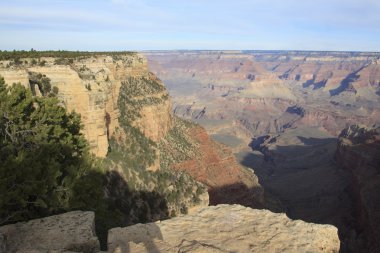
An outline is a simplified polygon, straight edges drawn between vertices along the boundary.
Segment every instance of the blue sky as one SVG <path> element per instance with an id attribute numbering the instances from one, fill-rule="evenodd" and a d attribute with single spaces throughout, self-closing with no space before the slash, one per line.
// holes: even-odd
<path id="1" fill-rule="evenodd" d="M 380 0 L 225 0 L 32 0 L 0 0 L 0 50 L 22 49 L 55 50 L 140 50 L 193 49 L 264 49 L 327 50 L 380 51 Z"/>

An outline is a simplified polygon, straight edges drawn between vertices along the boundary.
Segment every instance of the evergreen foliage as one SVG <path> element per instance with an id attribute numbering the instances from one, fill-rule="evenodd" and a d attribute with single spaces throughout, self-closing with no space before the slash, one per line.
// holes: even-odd
<path id="1" fill-rule="evenodd" d="M 6 223 L 34 218 L 60 212 L 69 209 L 69 203 L 72 196 L 72 190 L 78 179 L 92 167 L 92 161 L 89 156 L 86 140 L 81 133 L 80 115 L 73 113 L 67 114 L 65 108 L 61 107 L 56 97 L 34 97 L 31 92 L 19 84 L 15 84 L 9 87 L 5 85 L 3 77 L 0 81 L 0 207 L 0 223 Z"/>
<path id="2" fill-rule="evenodd" d="M 161 168 L 168 169 L 171 164 L 179 163 L 195 157 L 199 156 L 197 144 L 192 141 L 189 134 L 189 130 L 194 124 L 186 120 L 173 116 L 173 126 L 171 130 L 167 134 L 158 144 L 158 148 L 160 151 L 160 164 Z"/>
<path id="3" fill-rule="evenodd" d="M 133 121 L 140 117 L 139 113 L 143 105 L 134 103 L 134 93 L 130 91 L 130 84 L 123 83 L 120 89 L 120 94 L 118 100 L 118 105 L 120 112 L 119 122 L 124 131 L 125 137 L 128 141 L 123 143 L 121 148 L 123 149 L 123 160 L 128 167 L 135 169 L 145 169 L 154 163 L 156 156 L 156 150 L 155 152 L 156 145 L 153 141 L 148 138 L 136 127 L 132 125 Z"/>
<path id="4" fill-rule="evenodd" d="M 57 95 L 56 94 L 53 90 L 53 93 L 51 93 L 52 90 L 51 81 L 47 76 L 40 73 L 30 72 L 29 73 L 29 83 L 31 88 L 35 95 L 36 90 L 36 86 L 38 86 L 38 88 L 41 92 L 43 96 L 53 95 Z M 58 88 L 54 89 L 58 94 L 58 90 L 55 90 Z"/>

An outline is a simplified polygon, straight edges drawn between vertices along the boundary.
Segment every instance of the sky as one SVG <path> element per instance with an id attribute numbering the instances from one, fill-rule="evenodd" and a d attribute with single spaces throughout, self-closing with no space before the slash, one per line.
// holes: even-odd
<path id="1" fill-rule="evenodd" d="M 37 50 L 84 50 L 88 51 L 153 50 L 206 49 L 213 50 L 306 50 L 359 51 L 380 51 L 380 0 L 31 0 L 0 0 L 0 50 L 29 50 L 33 48 Z"/>

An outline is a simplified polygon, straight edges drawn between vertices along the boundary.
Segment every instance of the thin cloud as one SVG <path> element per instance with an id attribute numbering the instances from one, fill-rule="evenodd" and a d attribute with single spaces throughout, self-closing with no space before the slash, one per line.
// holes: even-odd
<path id="1" fill-rule="evenodd" d="M 202 48 L 217 48 L 246 47 L 250 49 L 269 47 L 276 49 L 292 48 L 297 49 L 333 49 L 340 50 L 349 48 L 353 50 L 380 50 L 380 25 L 380 1 L 376 0 L 271 0 L 190 0 L 80 0 L 36 0 L 32 1 L 22 0 L 0 0 L 0 31 L 10 39 L 0 41 L 0 48 L 9 48 L 17 44 L 9 41 L 19 41 L 18 46 L 23 44 L 30 49 L 29 42 L 43 40 L 48 37 L 57 38 L 55 45 L 60 45 L 63 49 L 67 40 L 71 39 L 76 41 L 74 45 L 79 45 L 81 40 L 89 46 L 95 48 L 94 43 L 88 43 L 88 37 L 80 35 L 90 33 L 99 47 L 103 46 L 112 49 L 123 42 L 132 48 L 141 47 L 148 49 L 161 48 L 167 45 L 167 49 L 195 46 Z M 24 32 L 30 32 L 30 40 L 19 39 Z M 77 36 L 70 39 L 66 36 Z M 118 40 L 117 44 L 110 40 Z"/>

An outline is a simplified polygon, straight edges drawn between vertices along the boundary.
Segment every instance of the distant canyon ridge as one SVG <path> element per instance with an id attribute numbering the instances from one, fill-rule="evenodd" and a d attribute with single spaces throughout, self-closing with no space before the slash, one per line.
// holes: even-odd
<path id="1" fill-rule="evenodd" d="M 149 68 L 163 80 L 174 99 L 174 112 L 179 116 L 195 120 L 207 128 L 210 133 L 215 134 L 232 135 L 244 141 L 249 137 L 280 133 L 289 128 L 300 126 L 311 126 L 321 128 L 336 137 L 343 128 L 351 124 L 373 125 L 380 122 L 380 53 L 269 51 L 169 51 L 165 52 L 149 52 L 145 53 L 149 61 Z"/>

